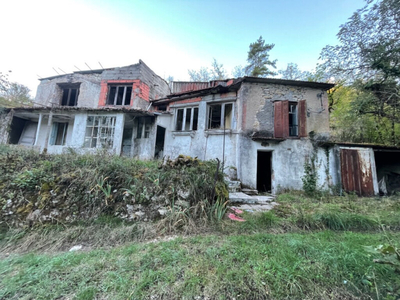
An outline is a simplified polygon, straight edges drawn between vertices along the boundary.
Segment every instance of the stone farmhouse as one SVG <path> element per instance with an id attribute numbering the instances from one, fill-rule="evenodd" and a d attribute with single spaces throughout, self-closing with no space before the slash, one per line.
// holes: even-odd
<path id="1" fill-rule="evenodd" d="M 329 117 L 327 92 L 334 84 L 266 78 L 247 77 L 206 82 L 174 82 L 170 85 L 147 66 L 142 60 L 137 64 L 117 68 L 83 71 L 40 79 L 34 107 L 28 108 L 24 107 L 11 109 L 1 115 L 0 143 L 21 145 L 56 154 L 72 151 L 80 153 L 94 153 L 100 150 L 115 154 L 144 160 L 167 157 L 174 158 L 182 154 L 196 157 L 202 160 L 219 159 L 230 178 L 241 182 L 244 187 L 275 193 L 285 189 L 302 189 L 305 163 L 313 166 L 318 175 L 318 186 L 325 189 L 337 187 L 363 195 L 373 195 L 379 192 L 378 183 L 383 177 L 382 173 L 389 164 L 387 157 L 396 154 L 398 149 L 374 146 L 338 144 L 329 142 Z"/>

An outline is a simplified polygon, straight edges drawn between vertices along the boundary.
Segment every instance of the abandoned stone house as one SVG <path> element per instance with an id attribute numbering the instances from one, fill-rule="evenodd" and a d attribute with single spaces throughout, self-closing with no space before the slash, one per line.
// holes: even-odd
<path id="1" fill-rule="evenodd" d="M 70 150 L 93 153 L 103 148 L 114 154 L 143 159 L 167 157 L 174 158 L 181 154 L 205 160 L 218 158 L 223 164 L 225 172 L 234 180 L 239 179 L 242 185 L 254 189 L 275 193 L 283 189 L 302 189 L 305 163 L 313 162 L 318 174 L 318 186 L 325 188 L 341 185 L 347 190 L 367 195 L 378 193 L 378 174 L 373 147 L 329 143 L 329 119 L 327 90 L 332 88 L 334 84 L 265 78 L 248 77 L 207 82 L 173 82 L 171 86 L 140 60 L 137 64 L 125 67 L 77 72 L 40 79 L 34 108 L 15 108 L 2 115 L 3 120 L 0 135 L 0 143 L 17 144 L 52 153 L 62 153 Z M 387 161 L 382 156 L 380 166 L 386 165 Z M 382 147 L 380 151 L 395 151 Z"/>

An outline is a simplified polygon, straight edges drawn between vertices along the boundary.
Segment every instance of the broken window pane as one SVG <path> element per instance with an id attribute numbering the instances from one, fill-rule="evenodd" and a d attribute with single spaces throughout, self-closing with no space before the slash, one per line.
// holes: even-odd
<path id="1" fill-rule="evenodd" d="M 185 125 L 184 129 L 185 131 L 189 131 L 190 130 L 191 114 L 192 110 L 191 108 L 187 108 L 186 111 Z"/>
<path id="2" fill-rule="evenodd" d="M 209 116 L 208 129 L 216 129 L 221 127 L 221 119 L 222 105 L 211 105 L 213 106 L 209 106 Z"/>
<path id="3" fill-rule="evenodd" d="M 109 88 L 107 100 L 107 105 L 119 105 L 117 106 L 126 105 L 130 105 L 130 101 L 132 93 L 132 86 L 124 85 L 116 85 L 114 86 L 109 86 Z"/>
<path id="4" fill-rule="evenodd" d="M 77 106 L 77 100 L 79 92 L 79 89 L 77 88 L 64 88 L 62 89 L 63 93 L 61 103 L 62 106 Z"/>
<path id="5" fill-rule="evenodd" d="M 115 128 L 116 117 L 104 116 L 88 116 L 86 129 L 84 147 L 95 148 L 99 147 L 100 148 L 112 148 L 113 144 Z"/>
<path id="6" fill-rule="evenodd" d="M 232 116 L 233 108 L 233 104 L 231 103 L 227 104 L 225 104 L 225 110 L 224 125 L 225 129 L 231 129 Z"/>
<path id="7" fill-rule="evenodd" d="M 298 124 L 297 107 L 297 103 L 289 103 L 289 136 L 298 136 Z"/>
<path id="8" fill-rule="evenodd" d="M 178 131 L 182 130 L 183 120 L 184 110 L 182 109 L 178 109 L 177 112 L 176 129 Z"/>
<path id="9" fill-rule="evenodd" d="M 209 106 L 208 123 L 208 129 L 230 129 L 232 128 L 233 108 L 233 103 L 225 103 L 221 104 L 217 104 L 211 105 Z M 224 116 L 221 115 L 224 114 Z"/>
<path id="10" fill-rule="evenodd" d="M 109 105 L 113 105 L 115 100 L 116 93 L 117 87 L 110 87 L 109 92 L 107 103 Z"/>
<path id="11" fill-rule="evenodd" d="M 53 124 L 53 128 L 52 133 L 50 139 L 50 145 L 65 145 L 68 123 L 60 123 L 56 122 L 54 123 Z"/>
<path id="12" fill-rule="evenodd" d="M 198 126 L 198 108 L 196 107 L 194 108 L 193 119 L 192 130 L 197 130 Z"/>
<path id="13" fill-rule="evenodd" d="M 130 105 L 131 100 L 132 88 L 133 87 L 126 87 L 126 90 L 125 101 L 124 105 Z"/>
<path id="14" fill-rule="evenodd" d="M 188 107 L 190 108 L 178 109 L 177 108 L 176 115 L 176 123 L 175 130 L 178 131 L 184 130 L 185 131 L 197 130 L 198 124 L 197 126 L 198 120 L 198 107 Z"/>

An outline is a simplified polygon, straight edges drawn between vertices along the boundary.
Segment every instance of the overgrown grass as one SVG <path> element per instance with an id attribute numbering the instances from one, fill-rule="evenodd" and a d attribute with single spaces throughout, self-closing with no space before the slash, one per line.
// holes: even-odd
<path id="1" fill-rule="evenodd" d="M 76 252 L 53 255 L 33 254 L 14 256 L 0 261 L 0 299 L 9 299 L 179 299 L 272 299 L 376 299 L 394 299 L 399 292 L 400 277 L 388 266 L 374 264 L 370 255 L 364 250 L 363 246 L 383 243 L 383 237 L 379 234 L 368 234 L 345 232 L 322 231 L 317 233 L 301 234 L 296 233 L 282 235 L 262 234 L 231 236 L 201 236 L 183 239 L 179 238 L 166 242 L 134 244 L 110 250 L 96 250 L 88 252 Z"/>

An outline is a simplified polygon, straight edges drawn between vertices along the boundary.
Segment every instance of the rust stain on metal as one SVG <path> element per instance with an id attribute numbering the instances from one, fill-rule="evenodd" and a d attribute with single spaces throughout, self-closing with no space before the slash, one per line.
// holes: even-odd
<path id="1" fill-rule="evenodd" d="M 370 196 L 374 195 L 373 180 L 369 154 L 358 150 L 352 149 L 341 149 L 341 177 L 342 185 L 343 189 L 347 192 L 354 192 L 360 196 Z"/>

